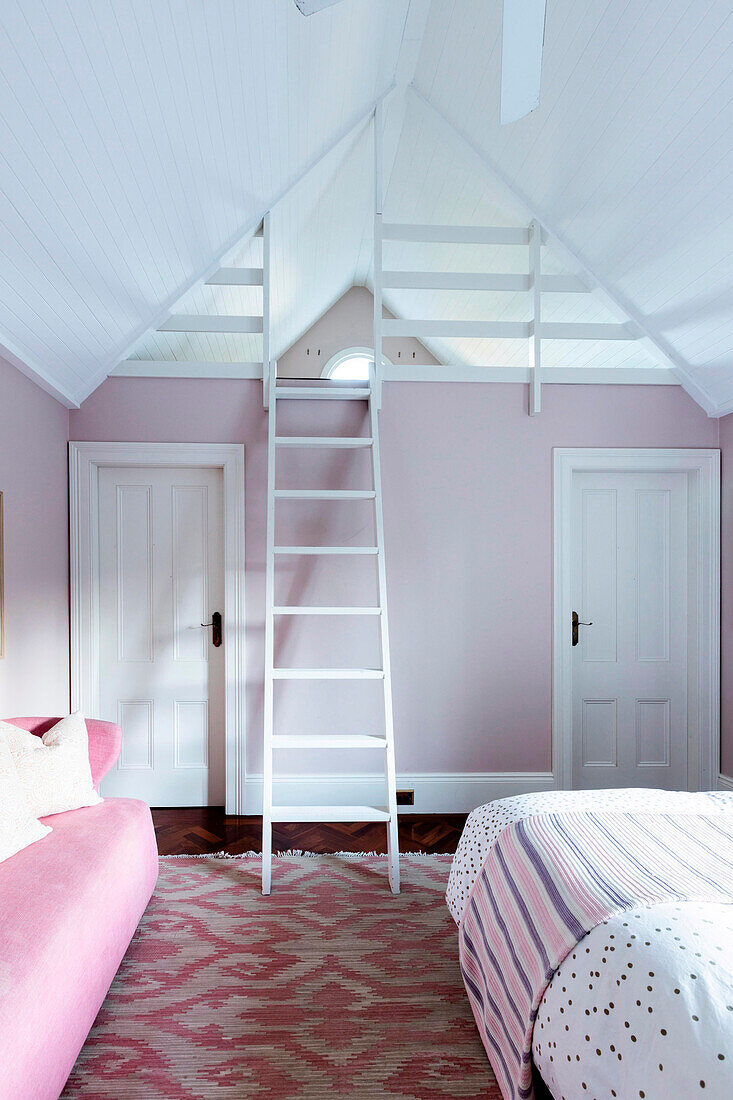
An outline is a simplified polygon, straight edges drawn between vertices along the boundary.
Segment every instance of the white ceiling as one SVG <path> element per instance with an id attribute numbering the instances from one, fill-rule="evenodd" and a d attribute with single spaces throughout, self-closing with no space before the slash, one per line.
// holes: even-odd
<path id="1" fill-rule="evenodd" d="M 693 0 L 548 0 L 542 98 L 538 112 L 506 128 L 498 126 L 500 0 L 347 0 L 306 19 L 289 0 L 105 0 L 5 0 L 0 13 L 0 349 L 69 402 L 80 402 L 123 358 L 250 361 L 261 357 L 261 337 L 155 333 L 168 312 L 257 313 L 262 291 L 199 285 L 226 254 L 230 263 L 258 266 L 262 240 L 246 238 L 272 206 L 274 356 L 289 347 L 350 285 L 371 282 L 372 133 L 364 120 L 377 97 L 398 79 L 388 104 L 386 221 L 526 225 L 532 213 L 558 238 L 543 250 L 544 271 L 581 271 L 608 294 L 544 296 L 546 320 L 613 321 L 631 315 L 652 339 L 632 342 L 544 342 L 545 365 L 612 367 L 676 365 L 684 383 L 710 412 L 733 410 L 733 80 L 733 17 L 728 3 Z M 397 316 L 525 320 L 527 295 L 392 291 L 384 299 Z M 526 249 L 385 245 L 385 266 L 449 270 L 526 270 Z M 526 345 L 519 341 L 425 341 L 445 363 L 526 367 Z"/>
<path id="2" fill-rule="evenodd" d="M 528 200 L 545 225 L 556 231 L 614 293 L 632 306 L 661 345 L 670 351 L 713 407 L 733 400 L 733 11 L 725 0 L 644 0 L 548 0 L 541 103 L 538 111 L 510 127 L 499 126 L 497 104 L 500 70 L 500 4 L 446 0 L 433 4 L 414 84 Z"/>

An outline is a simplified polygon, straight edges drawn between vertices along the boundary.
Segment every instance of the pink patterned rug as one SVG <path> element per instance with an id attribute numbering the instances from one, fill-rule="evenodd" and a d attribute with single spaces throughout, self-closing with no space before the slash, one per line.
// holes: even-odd
<path id="1" fill-rule="evenodd" d="M 384 857 L 290 856 L 275 859 L 272 896 L 261 897 L 259 858 L 163 858 L 155 893 L 67 1085 L 63 1097 L 169 1100 L 248 1098 L 270 1100 L 337 1098 L 411 1100 L 500 1100 L 500 1094 L 476 1030 L 458 968 L 457 932 L 443 901 L 450 856 L 402 857 L 403 893 L 394 898 L 387 889 Z"/>

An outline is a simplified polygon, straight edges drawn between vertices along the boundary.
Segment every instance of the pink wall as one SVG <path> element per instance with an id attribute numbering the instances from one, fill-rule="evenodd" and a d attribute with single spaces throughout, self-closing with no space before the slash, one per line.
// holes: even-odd
<path id="1" fill-rule="evenodd" d="M 4 495 L 5 535 L 5 659 L 0 660 L 0 716 L 65 713 L 69 703 L 67 461 L 68 411 L 4 360 L 0 359 L 0 490 Z"/>
<path id="2" fill-rule="evenodd" d="M 721 538 L 721 574 L 722 578 L 721 595 L 721 770 L 724 775 L 733 776 L 733 414 L 719 419 L 719 445 L 721 449 L 722 481 Z"/>
<path id="3" fill-rule="evenodd" d="M 333 355 L 349 347 L 373 347 L 373 298 L 369 290 L 363 287 L 351 287 L 278 361 L 278 375 L 282 377 L 320 377 L 323 369 Z M 386 338 L 383 342 L 383 354 L 395 364 L 415 363 L 424 364 L 437 364 L 437 360 L 418 340 L 411 338 Z M 394 315 L 384 308 L 383 317 L 391 319 Z"/>
<path id="4" fill-rule="evenodd" d="M 551 465 L 553 446 L 718 446 L 718 426 L 677 387 L 546 386 L 541 416 L 528 418 L 526 387 L 515 384 L 386 384 L 381 418 L 386 542 L 393 659 L 398 769 L 403 772 L 544 771 L 551 767 L 551 572 L 552 568 Z M 70 418 L 71 440 L 227 441 L 244 443 L 246 451 L 246 539 L 248 622 L 249 770 L 260 771 L 264 573 L 266 421 L 258 382 L 124 379 L 109 379 Z M 330 530 L 342 541 L 364 539 L 363 519 L 341 512 L 328 523 L 323 514 L 314 528 L 293 521 L 289 537 L 306 541 Z M 315 645 L 327 660 L 335 652 L 324 633 L 306 638 L 304 626 L 283 640 L 282 660 L 311 664 Z M 284 700 L 284 723 L 307 731 L 326 714 L 315 694 Z M 329 428 L 354 430 L 355 407 L 331 407 Z M 286 586 L 301 593 L 324 579 L 294 572 L 286 576 Z M 312 484 L 333 484 L 338 472 L 324 463 L 309 472 Z M 307 475 L 302 460 L 281 473 L 292 483 Z M 343 573 L 332 578 L 342 599 L 347 593 Z M 359 636 L 356 647 L 366 655 L 369 639 Z M 297 416 L 321 415 L 299 404 Z M 344 472 L 355 481 L 359 472 L 355 465 Z M 344 714 L 355 710 L 342 698 Z M 337 650 L 344 637 L 335 634 Z"/>

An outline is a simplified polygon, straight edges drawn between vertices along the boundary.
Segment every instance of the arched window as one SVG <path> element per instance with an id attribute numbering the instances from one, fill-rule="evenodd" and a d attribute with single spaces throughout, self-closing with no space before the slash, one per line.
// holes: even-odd
<path id="1" fill-rule="evenodd" d="M 336 353 L 326 364 L 322 372 L 322 377 L 338 381 L 367 381 L 369 377 L 369 371 L 374 361 L 374 354 L 373 349 L 364 347 L 352 347 Z M 389 361 L 383 355 L 382 360 L 382 365 L 389 365 Z"/>

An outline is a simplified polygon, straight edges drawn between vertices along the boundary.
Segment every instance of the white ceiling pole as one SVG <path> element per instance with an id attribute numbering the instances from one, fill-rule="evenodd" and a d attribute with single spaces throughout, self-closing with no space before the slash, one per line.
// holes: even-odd
<path id="1" fill-rule="evenodd" d="M 500 119 L 502 125 L 517 121 L 536 109 L 539 105 L 546 12 L 546 0 L 504 0 L 502 22 L 501 100 Z"/>
<path id="2" fill-rule="evenodd" d="M 532 326 L 529 342 L 529 364 L 530 372 L 529 395 L 529 416 L 537 416 L 541 410 L 541 347 L 542 333 L 541 310 L 541 248 L 542 232 L 538 221 L 532 221 L 530 228 L 530 274 L 532 286 Z"/>
<path id="3" fill-rule="evenodd" d="M 490 161 L 487 157 L 456 124 L 449 119 L 412 84 L 410 88 L 414 100 L 422 109 L 424 117 L 431 119 L 445 137 L 463 150 L 503 194 L 520 216 L 539 222 L 544 234 L 552 237 L 553 248 L 560 258 L 584 278 L 595 295 L 614 314 L 633 323 L 638 332 L 638 343 L 659 363 L 672 370 L 685 391 L 712 416 L 716 412 L 709 398 L 691 376 L 689 367 L 650 326 L 638 309 L 622 295 L 608 287 L 605 283 L 565 239 L 562 232 L 554 228 L 552 223 L 508 177 Z"/>
<path id="4" fill-rule="evenodd" d="M 382 249 L 383 185 L 383 110 L 381 102 L 374 109 L 374 174 L 375 196 L 374 233 L 374 291 L 373 295 L 374 319 L 374 406 L 377 411 L 381 406 L 381 396 L 383 371 L 382 364 Z"/>
<path id="5" fill-rule="evenodd" d="M 262 369 L 263 391 L 263 404 L 265 409 L 269 408 L 271 356 L 271 310 L 270 306 L 271 298 L 271 215 L 269 211 L 263 217 L 263 273 L 262 277 L 263 297 L 263 358 Z"/>

